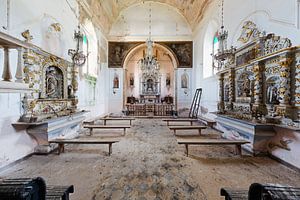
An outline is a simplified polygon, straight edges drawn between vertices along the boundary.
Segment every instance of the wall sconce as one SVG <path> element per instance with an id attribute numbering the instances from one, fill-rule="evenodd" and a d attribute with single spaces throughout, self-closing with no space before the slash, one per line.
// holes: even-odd
<path id="1" fill-rule="evenodd" d="M 68 55 L 71 56 L 74 63 L 75 64 L 80 67 L 84 65 L 86 61 L 87 56 L 83 54 L 82 48 L 83 42 L 83 35 L 80 30 L 80 26 L 78 26 L 78 31 L 75 30 L 74 35 L 74 39 L 75 39 L 77 43 L 76 47 L 76 51 L 75 49 L 69 49 L 68 51 Z"/>

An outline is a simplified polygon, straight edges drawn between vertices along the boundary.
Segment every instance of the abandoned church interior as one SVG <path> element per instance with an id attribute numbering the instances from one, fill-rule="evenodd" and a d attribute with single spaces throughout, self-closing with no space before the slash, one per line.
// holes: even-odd
<path id="1" fill-rule="evenodd" d="M 0 200 L 7 200 L 69 200 L 184 200 L 271 200 L 300 200 L 300 0 L 29 0 L 0 0 Z"/>

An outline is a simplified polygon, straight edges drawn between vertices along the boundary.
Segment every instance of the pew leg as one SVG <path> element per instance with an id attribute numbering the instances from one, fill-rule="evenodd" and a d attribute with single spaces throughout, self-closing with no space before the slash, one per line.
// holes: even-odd
<path id="1" fill-rule="evenodd" d="M 59 154 L 64 152 L 64 144 L 63 143 L 59 143 L 58 146 L 58 155 L 61 155 Z"/>
<path id="2" fill-rule="evenodd" d="M 90 128 L 90 136 L 94 135 L 93 134 L 93 130 L 94 129 Z"/>
<path id="3" fill-rule="evenodd" d="M 176 135 L 176 130 L 174 128 L 173 132 L 174 130 L 174 135 Z"/>
<path id="4" fill-rule="evenodd" d="M 191 127 L 193 124 L 193 122 L 191 120 L 190 123 Z"/>
<path id="5" fill-rule="evenodd" d="M 109 157 L 112 153 L 112 143 L 109 143 Z"/>
<path id="6" fill-rule="evenodd" d="M 186 154 L 187 158 L 189 154 L 188 153 L 188 144 L 185 144 Z"/>
<path id="7" fill-rule="evenodd" d="M 236 155 L 240 155 L 241 157 L 242 153 L 242 149 L 240 144 L 237 144 L 236 147 Z"/>
<path id="8" fill-rule="evenodd" d="M 201 129 L 198 129 L 198 132 L 200 136 L 201 134 Z"/>

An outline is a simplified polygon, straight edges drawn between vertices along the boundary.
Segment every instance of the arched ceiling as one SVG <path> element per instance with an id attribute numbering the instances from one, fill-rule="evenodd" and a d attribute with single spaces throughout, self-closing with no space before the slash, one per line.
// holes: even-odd
<path id="1" fill-rule="evenodd" d="M 167 4 L 175 8 L 184 16 L 186 20 L 189 24 L 192 30 L 198 25 L 202 18 L 204 13 L 205 9 L 212 0 L 78 0 L 81 1 L 85 1 L 85 5 L 89 7 L 89 13 L 90 17 L 95 18 L 108 33 L 112 25 L 118 17 L 121 11 L 133 5 L 149 1 L 163 3 Z"/>

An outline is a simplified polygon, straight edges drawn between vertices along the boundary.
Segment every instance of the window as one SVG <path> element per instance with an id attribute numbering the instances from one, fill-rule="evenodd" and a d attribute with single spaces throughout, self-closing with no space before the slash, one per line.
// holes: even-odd
<path id="1" fill-rule="evenodd" d="M 215 73 L 213 65 L 214 67 L 215 62 L 212 56 L 213 54 L 217 53 L 219 46 L 218 33 L 216 32 L 217 28 L 217 27 L 214 23 L 210 23 L 207 29 L 204 39 L 203 58 L 203 78 L 207 78 L 211 76 Z"/>
<path id="2" fill-rule="evenodd" d="M 219 47 L 219 42 L 218 35 L 219 37 L 218 32 L 216 32 L 213 39 L 213 49 L 212 53 L 213 55 L 217 54 Z M 217 59 L 216 61 L 212 55 L 212 72 L 214 75 L 217 71 L 215 70 L 215 66 L 216 67 L 218 63 L 217 64 Z"/>

